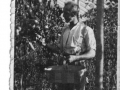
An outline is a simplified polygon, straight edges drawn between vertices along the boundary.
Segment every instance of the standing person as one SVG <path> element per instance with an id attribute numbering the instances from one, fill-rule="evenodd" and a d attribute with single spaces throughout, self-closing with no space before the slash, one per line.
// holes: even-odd
<path id="1" fill-rule="evenodd" d="M 65 55 L 69 56 L 68 58 L 69 64 L 76 65 L 80 65 L 84 67 L 85 68 L 85 60 L 87 60 L 91 58 L 95 57 L 96 51 L 96 42 L 93 30 L 88 26 L 84 25 L 83 23 L 79 21 L 79 9 L 78 5 L 71 1 L 68 1 L 65 5 L 63 9 L 63 16 L 66 22 L 66 23 L 70 23 L 66 25 L 62 28 L 62 32 L 59 45 L 57 46 L 59 47 L 55 47 L 52 45 L 45 45 L 52 50 L 57 52 L 58 50 L 58 49 L 62 51 L 63 55 Z M 82 71 L 81 69 L 82 75 L 80 72 L 80 77 L 82 77 L 82 79 L 80 79 L 80 84 L 76 86 L 76 90 L 85 90 L 85 83 L 86 81 L 85 70 L 84 68 Z M 73 90 L 73 85 L 68 85 L 68 90 Z"/>

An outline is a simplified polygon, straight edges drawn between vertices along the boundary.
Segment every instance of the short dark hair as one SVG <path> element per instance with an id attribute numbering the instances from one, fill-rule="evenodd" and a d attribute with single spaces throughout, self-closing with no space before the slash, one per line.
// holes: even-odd
<path id="1" fill-rule="evenodd" d="M 73 15 L 77 15 L 78 18 L 79 16 L 79 7 L 76 3 L 72 1 L 68 1 L 67 3 L 66 1 L 64 8 L 63 7 L 63 12 L 68 12 Z"/>

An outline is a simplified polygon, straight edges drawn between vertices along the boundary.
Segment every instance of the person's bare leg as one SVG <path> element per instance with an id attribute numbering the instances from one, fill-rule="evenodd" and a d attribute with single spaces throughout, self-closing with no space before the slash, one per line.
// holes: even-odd
<path id="1" fill-rule="evenodd" d="M 84 72 L 84 73 L 80 79 L 80 83 L 75 86 L 76 90 L 85 90 L 86 80 L 86 72 Z"/>
<path id="2" fill-rule="evenodd" d="M 81 80 L 80 87 L 80 89 L 78 90 L 85 90 L 86 79 L 86 75 L 84 75 Z"/>

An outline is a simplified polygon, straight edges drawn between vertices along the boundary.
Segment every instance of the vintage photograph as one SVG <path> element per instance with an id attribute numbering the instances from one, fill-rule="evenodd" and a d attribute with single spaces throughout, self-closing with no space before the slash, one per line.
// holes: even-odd
<path id="1" fill-rule="evenodd" d="M 14 19 L 15 17 L 14 28 L 14 48 L 13 81 L 13 90 L 120 90 L 117 87 L 117 44 L 118 37 L 117 39 L 118 25 L 118 0 L 15 0 L 15 6 L 14 10 L 15 12 Z"/>

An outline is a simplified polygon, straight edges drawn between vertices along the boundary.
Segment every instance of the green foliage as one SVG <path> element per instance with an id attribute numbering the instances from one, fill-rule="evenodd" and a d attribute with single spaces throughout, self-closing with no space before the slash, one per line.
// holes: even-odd
<path id="1" fill-rule="evenodd" d="M 50 88 L 47 82 L 45 77 L 44 68 L 51 65 L 55 65 L 58 64 L 58 55 L 51 53 L 51 51 L 46 48 L 42 46 L 41 40 L 45 39 L 45 42 L 53 44 L 53 43 L 57 43 L 58 34 L 62 33 L 61 32 L 60 28 L 57 27 L 62 27 L 63 25 L 62 19 L 60 17 L 62 10 L 56 3 L 54 8 L 51 8 L 50 6 L 50 2 L 46 2 L 45 0 L 41 3 L 37 0 L 36 1 L 32 0 L 16 0 L 16 8 L 15 13 L 16 11 L 15 24 L 15 64 L 14 68 L 15 74 L 15 87 L 14 85 L 15 90 L 19 90 L 21 89 L 25 90 L 29 87 L 32 86 L 32 88 L 39 88 L 40 90 L 43 88 Z"/>
<path id="2" fill-rule="evenodd" d="M 47 90 L 51 88 L 53 86 L 57 87 L 56 86 L 48 82 L 46 77 L 46 73 L 44 72 L 44 68 L 49 66 L 52 65 L 57 65 L 59 61 L 59 55 L 53 53 L 49 50 L 47 48 L 43 47 L 40 41 L 44 39 L 46 43 L 55 44 L 56 44 L 58 38 L 61 33 L 61 31 L 60 27 L 62 27 L 64 23 L 63 22 L 61 17 L 60 16 L 62 12 L 62 9 L 57 5 L 55 1 L 54 2 L 54 7 L 51 7 L 51 2 L 46 0 L 41 1 L 43 2 L 38 2 L 41 0 L 16 0 L 16 5 L 15 14 L 16 12 L 15 21 L 15 46 L 14 75 L 15 79 L 14 80 L 14 86 L 15 90 L 27 90 L 28 88 L 32 88 L 29 90 Z M 116 88 L 116 72 L 117 48 L 117 5 L 112 5 L 110 4 L 108 9 L 105 9 L 104 22 L 104 31 L 105 51 L 104 72 L 104 90 L 115 90 Z M 90 90 L 94 90 L 95 86 L 95 59 L 96 61 L 95 57 L 93 60 L 86 61 L 86 63 L 88 71 L 89 85 L 88 83 L 86 87 Z M 96 10 L 94 9 L 87 13 L 83 16 L 90 18 L 89 20 L 85 22 L 86 24 L 94 29 L 95 35 L 96 33 Z"/>

